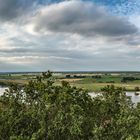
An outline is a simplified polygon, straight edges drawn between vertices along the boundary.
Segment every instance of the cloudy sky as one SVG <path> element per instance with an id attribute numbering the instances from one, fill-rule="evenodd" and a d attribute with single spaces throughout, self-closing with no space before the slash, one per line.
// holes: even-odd
<path id="1" fill-rule="evenodd" d="M 140 0 L 68 0 L 0 0 L 0 72 L 19 71 L 43 71 L 49 69 L 55 71 L 67 71 L 71 70 L 78 71 L 78 70 L 83 71 L 87 70 L 90 71 L 105 71 L 109 70 L 122 71 L 139 71 L 140 69 Z"/>

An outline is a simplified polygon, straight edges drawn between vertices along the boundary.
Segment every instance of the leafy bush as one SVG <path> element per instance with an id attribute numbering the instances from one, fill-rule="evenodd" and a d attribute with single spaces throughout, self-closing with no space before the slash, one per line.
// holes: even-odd
<path id="1" fill-rule="evenodd" d="M 87 91 L 75 87 L 71 87 L 68 83 L 64 81 L 61 86 L 54 85 L 54 80 L 51 76 L 50 72 L 47 73 L 44 73 L 35 80 L 30 82 L 26 85 L 22 87 L 16 85 L 12 85 L 0 98 L 0 140 L 135 140 L 140 139 L 140 105 L 134 106 L 129 98 L 125 94 L 121 88 L 116 88 L 113 86 L 108 86 L 102 89 L 102 94 L 93 98 L 88 95 Z"/>

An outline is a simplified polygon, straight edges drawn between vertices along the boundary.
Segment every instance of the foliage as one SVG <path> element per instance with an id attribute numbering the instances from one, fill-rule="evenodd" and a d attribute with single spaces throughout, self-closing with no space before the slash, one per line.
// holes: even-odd
<path id="1" fill-rule="evenodd" d="M 52 73 L 48 71 L 47 73 L 43 73 L 42 76 L 38 76 L 35 81 L 30 81 L 27 85 L 20 87 L 17 85 L 11 85 L 8 90 L 5 91 L 4 95 L 0 97 L 0 140 L 136 140 L 140 139 L 140 104 L 134 106 L 129 98 L 124 93 L 123 89 L 112 86 L 108 86 L 102 89 L 102 93 L 100 95 L 93 98 L 88 95 L 87 91 L 74 87 L 70 86 L 68 82 L 63 81 L 61 86 L 54 85 L 54 80 L 52 77 Z"/>
<path id="2" fill-rule="evenodd" d="M 125 82 L 124 83 L 128 81 L 140 80 L 140 78 L 132 77 L 123 77 L 121 82 Z"/>

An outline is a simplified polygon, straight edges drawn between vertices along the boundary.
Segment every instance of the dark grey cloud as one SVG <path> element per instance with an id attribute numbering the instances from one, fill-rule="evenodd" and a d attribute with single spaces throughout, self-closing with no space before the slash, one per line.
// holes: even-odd
<path id="1" fill-rule="evenodd" d="M 49 30 L 50 31 L 55 32 L 70 33 L 74 34 L 75 33 L 86 36 L 93 36 L 97 35 L 110 36 L 121 36 L 130 35 L 136 33 L 138 30 L 135 26 L 125 19 L 120 17 L 114 16 L 106 12 L 106 10 L 102 7 L 97 6 L 90 2 L 86 2 L 73 0 L 71 1 L 67 1 L 56 4 L 50 5 L 52 6 L 47 6 L 42 9 L 38 12 L 38 14 L 33 22 L 35 23 L 35 30 L 38 31 L 45 32 Z"/>
<path id="2" fill-rule="evenodd" d="M 36 2 L 36 0 L 0 0 L 0 21 L 7 21 L 12 20 L 22 15 L 24 15 L 28 13 L 26 12 L 30 9 L 34 2 Z"/>

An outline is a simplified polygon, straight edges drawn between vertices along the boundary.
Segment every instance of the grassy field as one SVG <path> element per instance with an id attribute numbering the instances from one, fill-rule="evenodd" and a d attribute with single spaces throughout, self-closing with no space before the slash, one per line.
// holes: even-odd
<path id="1" fill-rule="evenodd" d="M 129 83 L 131 84 L 126 84 L 114 83 L 110 84 L 112 83 L 97 83 L 85 84 L 72 84 L 74 83 L 70 84 L 75 86 L 76 85 L 76 86 L 81 88 L 86 89 L 89 91 L 93 91 L 97 92 L 101 90 L 101 88 L 102 88 L 108 85 L 113 85 L 117 87 L 122 87 L 126 89 L 126 91 L 135 91 L 135 87 L 139 87 L 140 89 L 140 85 L 138 84 L 133 84 Z"/>
<path id="2" fill-rule="evenodd" d="M 118 87 L 122 87 L 126 89 L 128 91 L 135 91 L 135 87 L 140 88 L 140 73 L 138 72 L 120 72 L 116 73 L 112 72 L 104 73 L 106 72 L 93 72 L 87 73 L 89 72 L 84 73 L 80 72 L 75 73 L 65 72 L 66 73 L 60 72 L 62 73 L 54 73 L 53 76 L 56 80 L 56 84 L 61 84 L 61 81 L 66 80 L 64 81 L 68 81 L 72 86 L 74 86 L 86 89 L 90 91 L 94 91 L 98 92 L 99 91 L 105 86 L 110 85 L 114 85 Z M 36 76 L 40 74 L 41 73 L 21 73 L 19 74 L 0 74 L 0 84 L 3 83 L 10 83 L 25 84 L 30 80 L 35 79 Z M 129 78 L 129 80 L 122 80 L 125 78 Z"/>
<path id="3" fill-rule="evenodd" d="M 97 73 L 85 74 L 86 78 L 73 78 L 73 77 L 75 74 L 71 74 L 69 72 L 69 75 L 71 75 L 71 78 L 62 78 L 62 77 L 66 77 L 67 73 L 65 76 L 64 75 L 63 73 L 61 79 L 60 81 L 60 74 L 58 80 L 57 78 L 57 83 L 61 82 L 63 80 L 70 82 L 71 85 L 74 86 L 75 86 L 86 89 L 90 91 L 94 91 L 97 92 L 101 90 L 101 88 L 102 88 L 108 85 L 115 85 L 117 87 L 122 87 L 126 89 L 128 91 L 135 91 L 135 88 L 138 87 L 140 88 L 140 73 Z M 138 79 L 136 80 L 128 80 L 124 82 L 122 82 L 122 81 L 124 77 L 130 77 L 128 78 L 133 77 Z M 80 76 L 79 75 L 83 76 L 84 74 L 83 74 L 78 73 L 78 75 L 77 73 L 76 75 Z M 97 79 L 96 77 L 97 75 Z M 98 77 L 99 76 L 101 77 Z"/>

